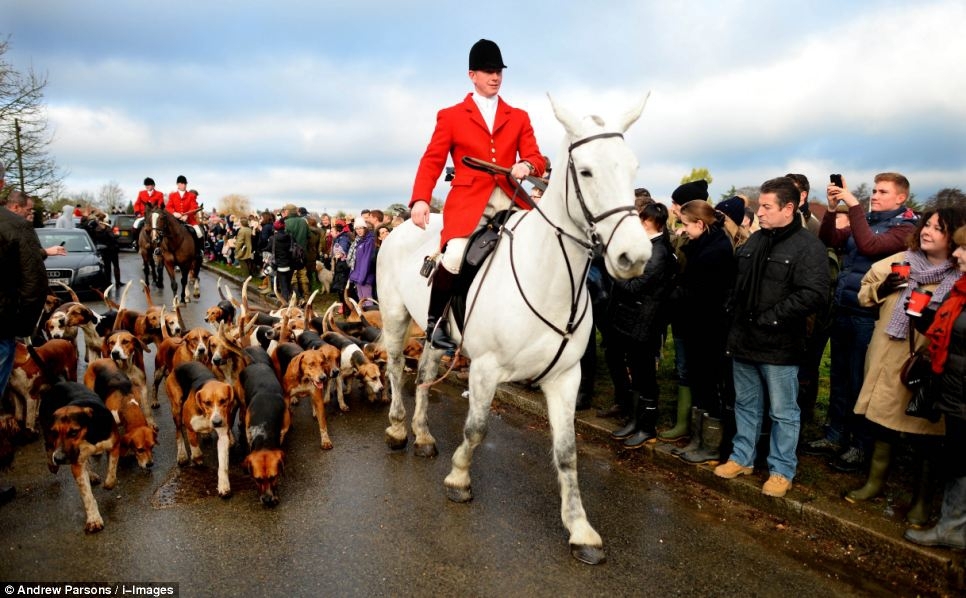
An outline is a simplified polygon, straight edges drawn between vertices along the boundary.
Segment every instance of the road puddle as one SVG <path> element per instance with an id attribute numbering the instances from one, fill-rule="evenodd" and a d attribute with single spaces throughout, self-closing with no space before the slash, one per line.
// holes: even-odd
<path id="1" fill-rule="evenodd" d="M 211 498 L 219 498 L 217 492 L 217 470 L 208 466 L 176 467 L 167 478 L 155 492 L 151 498 L 151 506 L 157 509 L 169 508 L 174 506 L 188 504 Z M 229 476 L 232 494 L 255 492 L 255 486 L 250 477 L 241 475 L 233 475 L 230 471 Z"/>

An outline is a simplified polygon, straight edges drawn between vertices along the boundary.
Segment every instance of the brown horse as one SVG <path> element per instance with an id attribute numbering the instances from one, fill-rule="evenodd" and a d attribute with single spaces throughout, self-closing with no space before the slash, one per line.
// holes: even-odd
<path id="1" fill-rule="evenodd" d="M 144 229 L 150 237 L 152 249 L 158 251 L 170 278 L 172 291 L 177 297 L 179 290 L 174 270 L 177 265 L 181 272 L 181 282 L 180 299 L 184 304 L 189 302 L 187 291 L 189 276 L 193 282 L 193 298 L 200 298 L 199 276 L 201 264 L 201 258 L 194 235 L 177 219 L 170 213 L 162 209 L 148 212 L 144 225 Z"/>
<path id="2" fill-rule="evenodd" d="M 150 231 L 142 224 L 138 237 L 138 251 L 142 259 L 144 279 L 149 284 L 153 281 L 156 288 L 163 289 L 163 268 L 159 261 L 159 256 L 155 255 L 154 248 L 151 241 Z"/>

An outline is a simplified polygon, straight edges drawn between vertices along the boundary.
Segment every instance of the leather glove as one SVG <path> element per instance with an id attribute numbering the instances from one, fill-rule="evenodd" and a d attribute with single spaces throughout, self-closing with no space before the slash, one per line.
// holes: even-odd
<path id="1" fill-rule="evenodd" d="M 891 272 L 878 287 L 876 293 L 879 299 L 881 299 L 897 291 L 901 286 L 907 282 L 907 279 L 895 272 Z"/>

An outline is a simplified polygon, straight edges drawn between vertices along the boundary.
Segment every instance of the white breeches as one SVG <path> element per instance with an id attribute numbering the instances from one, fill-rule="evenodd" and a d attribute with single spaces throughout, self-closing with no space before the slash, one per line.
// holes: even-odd
<path id="1" fill-rule="evenodd" d="M 450 272 L 455 274 L 459 272 L 465 250 L 468 243 L 468 237 L 449 239 L 441 258 L 441 265 Z M 496 186 L 491 194 L 477 227 L 477 229 L 485 225 L 488 220 L 497 213 L 512 207 L 513 202 L 500 187 Z"/>

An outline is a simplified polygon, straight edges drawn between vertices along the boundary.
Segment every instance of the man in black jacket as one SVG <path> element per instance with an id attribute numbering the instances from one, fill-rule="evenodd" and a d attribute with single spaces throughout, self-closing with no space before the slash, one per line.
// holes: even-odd
<path id="1" fill-rule="evenodd" d="M 16 211 L 11 211 L 6 205 L 0 206 L 0 270 L 5 274 L 0 279 L 0 397 L 4 394 L 13 366 L 15 355 L 16 337 L 25 337 L 33 334 L 42 310 L 48 289 L 46 270 L 43 263 L 45 253 L 28 217 L 32 212 L 32 201 L 24 195 L 14 191 L 8 199 Z M 13 498 L 15 490 L 12 486 L 0 486 L 0 505 Z M 0 161 L 0 190 L 3 186 L 4 165 Z"/>
<path id="2" fill-rule="evenodd" d="M 761 491 L 768 496 L 782 497 L 791 488 L 797 465 L 796 449 L 800 428 L 797 373 L 805 346 L 807 317 L 823 307 L 827 299 L 829 280 L 824 245 L 804 228 L 797 212 L 799 193 L 793 182 L 785 176 L 767 181 L 762 185 L 758 212 L 761 228 L 737 251 L 738 271 L 732 302 L 733 321 L 728 338 L 728 354 L 732 357 L 736 402 L 735 410 L 737 427 L 730 461 L 715 468 L 715 474 L 728 479 L 752 473 L 758 435 L 762 425 L 765 384 L 769 395 L 772 426 L 768 464 L 770 476 Z"/>

